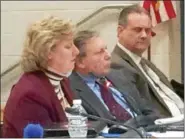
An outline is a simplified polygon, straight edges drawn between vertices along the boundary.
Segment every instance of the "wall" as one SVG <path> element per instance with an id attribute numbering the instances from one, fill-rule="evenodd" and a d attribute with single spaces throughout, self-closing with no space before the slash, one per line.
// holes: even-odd
<path id="1" fill-rule="evenodd" d="M 28 26 L 33 22 L 49 15 L 54 15 L 68 19 L 72 19 L 73 22 L 76 23 L 92 12 L 101 7 L 108 4 L 131 4 L 140 2 L 138 1 L 1 1 L 1 12 L 1 73 L 5 70 L 10 66 L 19 60 L 21 52 L 23 47 L 23 43 L 25 32 Z M 152 61 L 170 78 L 174 78 L 180 81 L 180 57 L 179 22 L 179 14 L 178 17 L 172 21 L 159 25 L 156 29 L 157 36 L 153 38 L 152 43 Z M 91 19 L 84 25 L 79 28 L 93 28 L 101 32 L 101 36 L 105 39 L 108 44 L 108 48 L 110 52 L 111 52 L 115 45 L 116 41 L 116 30 L 117 18 L 119 11 L 119 9 L 115 10 L 107 10 Z M 1 86 L 2 84 L 1 93 L 2 99 L 6 100 L 9 94 L 10 87 L 16 82 L 18 78 L 21 70 L 17 68 L 16 70 L 2 78 L 1 79 Z"/>
<path id="2" fill-rule="evenodd" d="M 181 69 L 181 53 L 182 55 L 181 50 L 182 52 L 181 47 L 181 32 L 180 21 L 180 17 L 183 17 L 180 15 L 184 13 L 180 13 L 180 1 L 177 1 L 177 18 L 170 21 L 169 33 L 170 43 L 171 44 L 169 48 L 169 64 L 170 62 L 169 70 L 169 74 L 171 79 L 175 79 L 181 82 L 181 78 L 182 74 Z"/>
<path id="3" fill-rule="evenodd" d="M 173 19 L 162 23 L 163 24 L 159 24 L 154 28 L 155 32 L 156 30 L 157 36 L 152 39 L 151 58 L 152 62 L 156 64 L 166 75 L 169 79 L 174 79 L 180 82 L 181 82 L 181 53 L 180 34 L 180 2 L 178 1 L 176 1 L 176 3 L 177 17 Z"/>
<path id="4" fill-rule="evenodd" d="M 120 4 L 124 3 L 121 1 L 93 1 L 88 2 L 84 1 L 53 1 L 55 2 L 49 1 L 2 1 L 1 18 L 1 29 L 2 27 L 1 34 L 1 44 L 2 42 L 1 51 L 1 72 L 5 70 L 8 66 L 12 64 L 17 60 L 19 59 L 19 56 L 23 47 L 22 42 L 23 44 L 24 36 L 25 32 L 29 24 L 46 16 L 50 15 L 54 15 L 65 18 L 66 19 L 71 19 L 75 23 L 81 19 L 89 14 L 96 9 L 107 4 Z M 131 3 L 129 2 L 124 2 L 125 3 Z"/>

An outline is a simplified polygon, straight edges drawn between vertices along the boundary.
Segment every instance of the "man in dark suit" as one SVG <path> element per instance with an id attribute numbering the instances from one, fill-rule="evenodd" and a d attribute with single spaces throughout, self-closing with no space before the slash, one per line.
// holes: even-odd
<path id="1" fill-rule="evenodd" d="M 119 78 L 124 76 L 124 74 L 118 70 L 114 70 L 110 72 L 110 65 L 111 59 L 110 55 L 107 50 L 107 47 L 103 40 L 99 37 L 97 33 L 92 31 L 82 31 L 78 32 L 74 40 L 74 44 L 76 45 L 80 52 L 76 60 L 75 69 L 69 78 L 70 78 L 70 83 L 72 90 L 76 97 L 82 99 L 82 104 L 85 109 L 87 113 L 105 118 L 112 120 L 120 121 L 136 127 L 141 126 L 146 126 L 154 123 L 155 119 L 159 118 L 157 111 L 155 111 L 151 104 L 147 103 L 146 100 L 142 99 L 138 92 L 133 92 L 132 89 L 128 89 L 124 83 L 128 78 Z"/>
<path id="2" fill-rule="evenodd" d="M 118 21 L 118 25 L 117 32 L 118 42 L 112 53 L 112 68 L 122 70 L 122 72 L 126 73 L 127 78 L 130 83 L 130 88 L 135 88 L 135 92 L 139 92 L 142 97 L 146 99 L 151 101 L 159 109 L 161 113 L 167 116 L 177 116 L 183 113 L 184 106 L 183 102 L 178 95 L 174 92 L 173 88 L 167 78 L 154 64 L 147 60 L 142 57 L 143 52 L 149 47 L 151 38 L 152 30 L 152 25 L 151 18 L 148 12 L 143 8 L 135 5 L 124 8 L 121 12 Z"/>

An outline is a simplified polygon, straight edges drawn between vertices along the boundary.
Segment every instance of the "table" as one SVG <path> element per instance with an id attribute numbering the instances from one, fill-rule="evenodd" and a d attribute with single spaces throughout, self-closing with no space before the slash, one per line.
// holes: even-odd
<path id="1" fill-rule="evenodd" d="M 154 132 L 148 132 L 148 133 L 153 135 L 151 136 L 158 138 L 162 138 L 171 137 L 172 139 L 172 137 L 176 139 L 177 139 L 181 138 L 179 139 L 183 138 L 184 139 L 184 132 L 182 131 L 168 131 L 164 133 Z M 97 138 L 97 139 L 101 138 L 105 138 L 101 136 L 100 136 L 98 137 Z M 62 139 L 66 139 L 64 138 L 62 136 Z M 77 139 L 79 138 L 75 138 L 73 139 Z M 60 138 L 61 138 L 61 137 L 57 137 Z M 51 139 L 52 139 L 52 138 L 48 138 Z M 68 139 L 70 138 L 65 138 Z M 54 139 L 56 137 L 53 138 Z M 122 138 L 121 136 L 120 138 Z M 88 139 L 90 139 L 89 137 Z"/>
<path id="2" fill-rule="evenodd" d="M 157 132 L 147 132 L 153 136 L 158 138 L 163 137 L 164 138 L 165 137 L 169 137 L 180 138 L 184 138 L 184 131 L 168 131 L 163 133 Z"/>

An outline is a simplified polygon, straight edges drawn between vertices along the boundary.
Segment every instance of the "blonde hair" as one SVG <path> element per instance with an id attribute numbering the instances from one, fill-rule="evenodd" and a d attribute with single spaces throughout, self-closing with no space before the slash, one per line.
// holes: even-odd
<path id="1" fill-rule="evenodd" d="M 74 32 L 74 25 L 69 21 L 65 21 L 62 19 L 55 17 L 51 16 L 49 17 L 44 19 L 31 25 L 27 32 L 26 38 L 25 40 L 24 47 L 21 58 L 21 66 L 24 72 L 29 72 L 39 70 L 44 70 L 47 66 L 47 56 L 50 51 L 56 46 L 57 42 L 61 41 L 67 35 L 69 35 Z"/>

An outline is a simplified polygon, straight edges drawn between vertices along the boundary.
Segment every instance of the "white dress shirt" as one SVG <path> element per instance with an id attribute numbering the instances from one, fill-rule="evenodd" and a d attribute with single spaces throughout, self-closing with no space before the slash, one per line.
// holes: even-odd
<path id="1" fill-rule="evenodd" d="M 181 100 L 179 96 L 163 83 L 155 72 L 150 68 L 146 65 L 145 64 L 146 69 L 145 67 L 146 70 L 144 70 L 140 62 L 141 62 L 142 57 L 139 56 L 133 53 L 127 49 L 118 42 L 117 45 L 125 52 L 129 55 L 134 62 L 139 68 L 145 76 L 150 83 L 151 83 L 153 87 L 166 105 L 170 112 L 171 112 L 172 116 L 177 116 L 183 113 L 184 105 L 183 101 Z"/>

